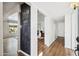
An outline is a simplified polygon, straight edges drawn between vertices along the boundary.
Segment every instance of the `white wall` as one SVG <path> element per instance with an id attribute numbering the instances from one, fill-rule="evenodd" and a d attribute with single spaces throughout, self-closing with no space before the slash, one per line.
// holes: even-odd
<path id="1" fill-rule="evenodd" d="M 3 37 L 6 38 L 11 37 L 13 35 L 9 33 L 9 25 L 7 21 L 8 19 L 7 18 L 8 16 L 13 14 L 15 13 L 19 14 L 17 15 L 18 19 L 18 30 L 16 36 L 17 34 L 18 44 L 18 48 L 16 49 L 20 50 L 20 13 L 19 15 L 20 11 L 20 5 L 14 2 L 14 4 L 12 3 L 10 3 L 5 2 L 4 4 L 3 8 L 4 6 L 4 15 L 3 28 Z M 5 3 L 7 4 L 6 6 Z M 12 5 L 13 5 L 13 6 L 12 7 Z M 15 8 L 15 6 L 16 6 L 16 7 Z M 11 8 L 11 9 L 10 10 L 10 8 Z M 6 11 L 6 9 L 7 9 L 7 10 Z"/>
<path id="2" fill-rule="evenodd" d="M 38 13 L 37 19 L 38 18 L 37 20 L 38 24 L 37 28 L 40 32 L 40 30 L 44 31 L 44 16 L 40 11 L 36 12 Z"/>
<path id="3" fill-rule="evenodd" d="M 65 16 L 65 48 L 75 49 L 77 43 L 76 42 L 76 38 L 78 35 L 78 10 L 76 10 L 70 9 Z"/>
<path id="4" fill-rule="evenodd" d="M 65 48 L 71 48 L 71 40 L 72 42 L 71 37 L 71 14 L 67 14 L 66 16 L 65 14 Z"/>
<path id="5" fill-rule="evenodd" d="M 0 2 L 0 56 L 4 55 L 3 54 L 3 4 L 4 3 Z"/>
<path id="6" fill-rule="evenodd" d="M 3 23 L 3 37 L 5 38 L 9 36 L 9 25 L 7 21 L 8 20 L 4 20 L 6 19 L 4 15 L 3 17 L 4 18 Z"/>
<path id="7" fill-rule="evenodd" d="M 72 49 L 76 49 L 74 48 L 77 47 L 77 43 L 76 39 L 78 35 L 78 9 L 74 10 L 73 9 L 72 16 Z"/>
<path id="8" fill-rule="evenodd" d="M 79 35 L 79 8 L 78 10 L 78 37 Z"/>
<path id="9" fill-rule="evenodd" d="M 38 46 L 37 39 L 37 8 L 33 5 L 31 5 L 31 55 L 33 56 L 37 56 L 37 47 L 38 49 L 37 44 Z"/>
<path id="10" fill-rule="evenodd" d="M 64 21 L 58 21 L 60 22 L 56 22 L 56 36 L 64 37 L 65 33 L 65 25 Z"/>
<path id="11" fill-rule="evenodd" d="M 6 38 L 11 36 L 13 35 L 9 33 L 9 29 L 8 18 L 9 16 L 15 13 L 19 13 L 20 12 L 19 5 L 20 4 L 14 3 L 16 4 L 12 6 L 13 5 L 11 4 L 6 2 L 2 4 L 4 4 L 3 8 L 4 8 L 3 12 L 4 10 L 4 16 L 3 14 L 4 19 L 3 24 L 3 37 Z M 8 5 L 12 5 L 10 6 Z M 7 4 L 7 5 L 6 6 L 6 4 Z M 16 7 L 15 8 L 15 6 L 16 6 Z M 11 8 L 11 9 L 10 10 L 10 8 Z"/>
<path id="12" fill-rule="evenodd" d="M 48 17 L 46 17 L 45 20 L 45 44 L 49 47 L 51 44 L 51 42 L 52 44 L 55 39 L 55 24 L 53 20 Z"/>

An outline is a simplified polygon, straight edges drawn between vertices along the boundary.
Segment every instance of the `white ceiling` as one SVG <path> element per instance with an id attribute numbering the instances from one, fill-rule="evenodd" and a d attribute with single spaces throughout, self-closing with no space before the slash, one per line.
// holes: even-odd
<path id="1" fill-rule="evenodd" d="M 47 13 L 47 15 L 53 19 L 57 19 L 55 20 L 62 19 L 63 18 L 66 12 L 70 6 L 70 3 L 66 2 L 31 2 L 39 8 L 43 10 L 43 11 Z"/>
<path id="2" fill-rule="evenodd" d="M 50 17 L 55 20 L 58 20 L 63 19 L 66 12 L 70 6 L 70 3 L 66 2 L 30 2 L 35 5 L 39 8 L 42 9 L 43 13 L 44 12 Z M 8 3 L 4 2 L 4 13 L 5 13 L 14 8 L 18 3 L 19 2 L 14 3 L 16 2 L 6 2 Z"/>

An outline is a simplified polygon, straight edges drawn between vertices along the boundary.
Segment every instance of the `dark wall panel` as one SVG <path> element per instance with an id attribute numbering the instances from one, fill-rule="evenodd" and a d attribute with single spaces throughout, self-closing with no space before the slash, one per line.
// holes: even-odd
<path id="1" fill-rule="evenodd" d="M 31 41 L 30 43 L 31 40 L 30 35 L 30 22 L 31 24 L 30 19 L 30 6 L 25 3 L 24 2 L 21 6 L 21 12 L 20 17 L 21 15 L 21 21 L 20 19 L 21 23 L 20 21 L 21 27 L 21 29 L 20 36 L 21 34 L 20 38 L 21 36 L 20 43 L 21 45 L 20 46 L 21 50 L 25 52 L 30 55 L 30 48 L 31 50 L 30 45 Z"/>

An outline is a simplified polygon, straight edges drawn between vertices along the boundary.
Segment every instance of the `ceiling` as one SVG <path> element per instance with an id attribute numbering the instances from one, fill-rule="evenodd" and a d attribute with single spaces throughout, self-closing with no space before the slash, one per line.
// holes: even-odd
<path id="1" fill-rule="evenodd" d="M 70 7 L 70 3 L 68 2 L 32 2 L 33 4 L 37 6 L 37 7 L 41 9 L 46 13 L 47 13 L 48 16 L 55 20 L 58 20 L 63 19 L 66 12 Z"/>
<path id="2" fill-rule="evenodd" d="M 55 20 L 63 20 L 66 12 L 70 7 L 70 3 L 68 2 L 30 2 L 35 5 L 39 8 L 43 10 L 42 11 L 46 13 L 46 15 L 47 15 L 51 18 Z M 21 4 L 17 2 L 16 3 L 14 2 L 6 2 L 8 3 L 4 2 L 4 13 L 9 12 L 9 10 L 13 9 L 17 4 Z"/>

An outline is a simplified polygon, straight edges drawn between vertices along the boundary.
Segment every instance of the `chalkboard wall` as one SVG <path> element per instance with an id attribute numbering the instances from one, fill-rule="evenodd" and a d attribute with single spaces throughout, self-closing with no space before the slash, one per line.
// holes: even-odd
<path id="1" fill-rule="evenodd" d="M 30 35 L 30 6 L 25 3 L 24 3 L 20 6 L 21 10 L 20 17 L 21 17 L 20 21 L 21 27 L 20 32 L 21 30 L 20 35 L 21 35 L 20 38 L 21 36 L 20 41 L 20 46 L 21 50 L 30 55 L 30 48 L 31 50 L 30 45 L 31 41 L 30 43 L 31 40 Z"/>

